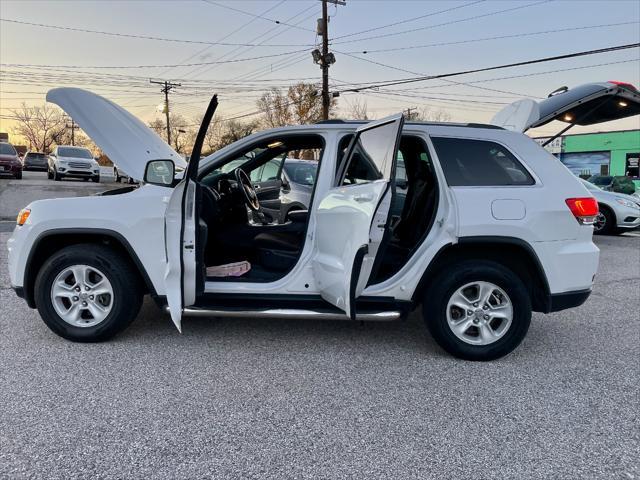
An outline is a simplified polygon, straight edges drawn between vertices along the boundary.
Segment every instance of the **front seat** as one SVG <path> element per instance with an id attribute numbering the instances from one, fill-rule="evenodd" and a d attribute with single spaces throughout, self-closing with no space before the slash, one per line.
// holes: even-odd
<path id="1" fill-rule="evenodd" d="M 300 249 L 303 244 L 303 234 L 294 232 L 264 232 L 255 236 L 254 241 L 254 245 L 256 249 L 258 263 L 268 270 L 286 271 L 292 268 L 296 263 Z"/>

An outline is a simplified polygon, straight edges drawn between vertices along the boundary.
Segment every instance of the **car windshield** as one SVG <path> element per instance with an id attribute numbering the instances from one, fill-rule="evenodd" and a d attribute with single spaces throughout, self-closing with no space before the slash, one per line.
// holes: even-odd
<path id="1" fill-rule="evenodd" d="M 16 155 L 16 151 L 13 146 L 7 143 L 0 143 L 0 154 L 7 155 Z"/>
<path id="2" fill-rule="evenodd" d="M 604 186 L 609 185 L 613 181 L 613 177 L 609 176 L 594 176 L 590 178 L 589 177 L 589 182 L 599 186 Z"/>
<path id="3" fill-rule="evenodd" d="M 40 159 L 45 157 L 45 154 L 43 153 L 39 153 L 31 152 L 26 155 L 29 158 L 36 158 Z"/>
<path id="4" fill-rule="evenodd" d="M 79 158 L 86 159 L 93 159 L 91 152 L 87 149 L 79 147 L 58 147 L 58 156 L 65 157 Z"/>
<path id="5" fill-rule="evenodd" d="M 314 185 L 317 172 L 318 164 L 314 162 L 285 162 L 284 169 L 291 182 L 309 186 Z"/>

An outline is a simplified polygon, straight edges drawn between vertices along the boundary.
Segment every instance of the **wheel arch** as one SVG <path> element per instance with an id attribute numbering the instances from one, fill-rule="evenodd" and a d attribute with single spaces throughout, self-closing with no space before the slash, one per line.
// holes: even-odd
<path id="1" fill-rule="evenodd" d="M 412 297 L 413 303 L 419 303 L 424 292 L 428 290 L 432 281 L 448 266 L 453 263 L 471 259 L 477 259 L 490 260 L 500 264 L 511 270 L 522 279 L 529 292 L 532 305 L 534 311 L 547 313 L 551 311 L 551 296 L 546 274 L 538 256 L 530 244 L 520 238 L 497 236 L 473 236 L 469 237 L 460 237 L 458 243 L 454 244 L 450 243 L 443 246 L 436 254 L 434 258 L 425 271 Z"/>
<path id="2" fill-rule="evenodd" d="M 140 284 L 144 286 L 144 292 L 156 297 L 156 291 L 142 263 L 132 247 L 123 235 L 115 231 L 107 229 L 72 228 L 68 229 L 56 229 L 45 232 L 36 238 L 26 261 L 23 286 L 25 299 L 30 308 L 35 308 L 35 298 L 34 293 L 35 279 L 46 260 L 61 249 L 74 245 L 91 243 L 109 246 L 119 253 L 130 262 L 139 275 Z"/>

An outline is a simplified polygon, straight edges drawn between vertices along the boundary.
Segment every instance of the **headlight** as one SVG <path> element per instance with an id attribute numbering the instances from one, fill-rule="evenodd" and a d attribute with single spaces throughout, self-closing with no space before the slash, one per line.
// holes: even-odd
<path id="1" fill-rule="evenodd" d="M 23 208 L 19 213 L 16 220 L 18 226 L 22 226 L 26 222 L 30 215 L 31 210 L 27 208 Z"/>
<path id="2" fill-rule="evenodd" d="M 620 198 L 616 198 L 616 202 L 624 206 L 632 208 L 639 208 L 638 204 L 632 201 Z"/>

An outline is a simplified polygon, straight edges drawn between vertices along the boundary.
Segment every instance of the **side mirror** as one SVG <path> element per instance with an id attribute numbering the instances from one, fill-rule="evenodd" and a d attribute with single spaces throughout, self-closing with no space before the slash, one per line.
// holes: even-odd
<path id="1" fill-rule="evenodd" d="M 171 160 L 153 160 L 148 162 L 145 169 L 144 180 L 145 183 L 161 186 L 172 186 L 174 182 L 175 168 L 175 163 Z"/>
<path id="2" fill-rule="evenodd" d="M 56 154 L 54 153 L 52 153 L 48 155 L 52 158 L 56 158 Z"/>
<path id="3" fill-rule="evenodd" d="M 281 186 L 284 191 L 289 191 L 291 190 L 291 186 L 289 182 L 283 176 L 281 179 Z"/>

